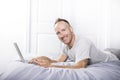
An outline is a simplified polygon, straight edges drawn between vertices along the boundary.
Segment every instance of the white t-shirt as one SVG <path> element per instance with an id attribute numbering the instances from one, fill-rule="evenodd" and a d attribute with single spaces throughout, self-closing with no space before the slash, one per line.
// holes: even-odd
<path id="1" fill-rule="evenodd" d="M 77 62 L 85 59 L 90 59 L 90 64 L 101 62 L 105 62 L 114 60 L 118 60 L 118 59 L 115 55 L 111 54 L 105 53 L 97 49 L 94 45 L 89 39 L 81 37 L 76 35 L 75 37 L 75 41 L 73 46 L 70 50 L 68 46 L 64 46 L 62 50 L 61 49 L 61 53 L 65 54 L 68 58 L 67 61 L 73 62 Z"/>

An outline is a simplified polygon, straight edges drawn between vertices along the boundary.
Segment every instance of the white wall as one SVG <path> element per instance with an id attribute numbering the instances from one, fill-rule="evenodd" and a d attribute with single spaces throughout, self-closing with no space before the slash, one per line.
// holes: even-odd
<path id="1" fill-rule="evenodd" d="M 29 4 L 30 6 L 29 0 L 0 0 L 0 65 L 1 63 L 0 67 L 0 71 L 2 69 L 3 63 L 4 65 L 6 61 L 7 62 L 13 59 L 14 58 L 18 57 L 15 49 L 13 45 L 13 42 L 17 42 L 21 48 L 21 49 L 24 53 L 26 50 L 26 36 L 27 32 L 26 32 L 29 25 Z"/>
<path id="2" fill-rule="evenodd" d="M 112 1 L 111 8 L 111 23 L 110 36 L 110 43 L 113 43 L 109 45 L 111 46 L 109 47 L 116 48 L 120 48 L 120 0 L 112 0 L 111 3 Z"/>

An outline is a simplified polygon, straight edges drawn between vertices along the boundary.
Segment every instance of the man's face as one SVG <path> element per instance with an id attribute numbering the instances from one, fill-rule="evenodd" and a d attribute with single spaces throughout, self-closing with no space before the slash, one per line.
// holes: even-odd
<path id="1" fill-rule="evenodd" d="M 71 28 L 66 22 L 62 21 L 61 21 L 55 24 L 55 31 L 60 41 L 62 41 L 64 44 L 69 45 L 70 45 L 70 44 L 72 40 L 72 32 Z"/>

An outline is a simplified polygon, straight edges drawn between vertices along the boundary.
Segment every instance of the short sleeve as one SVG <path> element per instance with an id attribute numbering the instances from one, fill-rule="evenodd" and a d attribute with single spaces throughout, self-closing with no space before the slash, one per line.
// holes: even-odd
<path id="1" fill-rule="evenodd" d="M 76 59 L 75 62 L 76 62 L 86 59 L 90 58 L 90 50 L 91 42 L 89 40 L 83 39 L 79 41 L 76 47 L 76 57 L 75 55 Z"/>
<path id="2" fill-rule="evenodd" d="M 63 44 L 59 53 L 61 54 L 65 54 L 67 57 L 67 52 L 65 44 L 64 46 Z"/>

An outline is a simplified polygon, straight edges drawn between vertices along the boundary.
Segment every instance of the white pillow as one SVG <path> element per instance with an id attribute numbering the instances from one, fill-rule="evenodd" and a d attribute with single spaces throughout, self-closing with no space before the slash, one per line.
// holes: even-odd
<path id="1" fill-rule="evenodd" d="M 111 48 L 107 48 L 107 49 L 104 50 L 107 51 L 108 51 L 112 53 L 118 57 L 120 61 L 120 49 Z"/>

